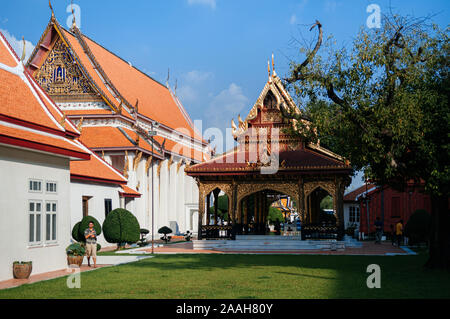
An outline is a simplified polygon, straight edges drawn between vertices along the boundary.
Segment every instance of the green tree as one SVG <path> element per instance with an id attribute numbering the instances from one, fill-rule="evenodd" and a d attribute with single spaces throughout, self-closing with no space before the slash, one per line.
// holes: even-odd
<path id="1" fill-rule="evenodd" d="M 284 219 L 283 215 L 280 209 L 275 207 L 270 206 L 269 209 L 267 220 L 271 223 L 273 224 L 277 220 L 283 223 Z"/>
<path id="2" fill-rule="evenodd" d="M 138 242 L 140 235 L 140 227 L 138 221 L 134 215 L 130 212 L 124 209 L 119 208 L 110 212 L 106 218 L 103 224 L 103 228 L 104 236 L 107 242 L 112 243 L 117 243 L 120 247 L 127 243 L 130 244 Z"/>
<path id="3" fill-rule="evenodd" d="M 449 49 L 448 32 L 425 24 L 426 20 L 394 15 L 383 18 L 382 29 L 361 29 L 350 49 L 344 47 L 336 50 L 331 38 L 323 43 L 323 27 L 317 20 L 313 27 L 317 26 L 319 34 L 315 48 L 303 50 L 307 57 L 303 63 L 292 63 L 289 77 L 286 81 L 290 89 L 295 91 L 300 102 L 305 106 L 299 115 L 290 110 L 282 110 L 285 116 L 299 120 L 294 130 L 308 142 L 316 142 L 320 139 L 321 144 L 349 159 L 355 170 L 364 170 L 367 177 L 379 185 L 388 185 L 399 190 L 404 189 L 406 182 L 412 180 L 425 183 L 425 191 L 432 197 L 430 256 L 426 266 L 433 268 L 448 268 L 450 264 L 450 218 L 448 208 L 450 169 L 449 164 L 450 146 L 449 142 L 450 112 L 448 101 L 450 84 L 448 79 L 449 63 Z M 318 50 L 323 46 L 328 49 L 324 54 Z"/>

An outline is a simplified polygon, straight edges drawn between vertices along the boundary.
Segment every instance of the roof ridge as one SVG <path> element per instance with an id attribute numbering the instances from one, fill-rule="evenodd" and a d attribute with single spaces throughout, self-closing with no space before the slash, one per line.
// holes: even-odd
<path id="1" fill-rule="evenodd" d="M 86 38 L 94 43 L 111 54 L 118 58 L 124 62 L 128 64 L 131 64 L 129 63 L 131 62 L 127 61 L 115 53 L 105 47 L 85 34 L 80 31 L 82 30 L 78 30 L 82 36 L 86 37 Z M 168 89 L 168 87 L 152 77 L 132 64 L 130 66 L 144 75 L 160 85 L 167 89 Z M 65 29 L 64 27 L 63 29 L 70 33 L 73 33 Z"/>

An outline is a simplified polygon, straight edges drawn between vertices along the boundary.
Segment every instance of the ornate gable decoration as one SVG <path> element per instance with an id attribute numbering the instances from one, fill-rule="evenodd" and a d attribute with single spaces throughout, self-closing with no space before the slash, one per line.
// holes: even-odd
<path id="1" fill-rule="evenodd" d="M 269 77 L 269 79 L 257 100 L 245 120 L 242 120 L 240 116 L 238 118 L 240 124 L 236 125 L 233 119 L 231 123 L 233 136 L 236 140 L 247 133 L 249 127 L 255 127 L 271 125 L 284 126 L 291 125 L 293 120 L 287 120 L 283 118 L 281 111 L 282 108 L 286 110 L 294 109 L 296 112 L 300 112 L 298 108 L 289 94 L 285 89 L 279 77 L 278 77 L 275 72 Z"/>
<path id="2" fill-rule="evenodd" d="M 45 89 L 48 94 L 58 101 L 68 100 L 72 101 L 75 100 L 98 99 L 96 92 L 92 87 L 88 79 L 84 76 L 69 50 L 60 38 L 58 38 L 44 63 L 38 72 L 35 73 L 35 77 L 38 83 Z"/>

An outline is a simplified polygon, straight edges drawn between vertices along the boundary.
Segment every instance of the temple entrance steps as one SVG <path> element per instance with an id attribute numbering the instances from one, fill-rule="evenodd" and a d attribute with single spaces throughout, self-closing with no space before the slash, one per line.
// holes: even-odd
<path id="1" fill-rule="evenodd" d="M 193 240 L 193 246 L 194 250 L 207 250 L 230 251 L 286 251 L 309 250 L 342 250 L 348 247 L 356 247 L 360 246 L 346 241 L 326 240 L 301 240 L 301 238 L 296 236 L 276 236 L 254 235 L 238 235 L 235 240 Z"/>

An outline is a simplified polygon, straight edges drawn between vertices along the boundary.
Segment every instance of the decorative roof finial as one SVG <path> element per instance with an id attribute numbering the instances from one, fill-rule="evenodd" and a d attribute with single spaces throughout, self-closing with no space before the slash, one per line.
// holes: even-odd
<path id="1" fill-rule="evenodd" d="M 53 21 L 55 18 L 54 12 L 53 9 L 51 2 L 51 0 L 49 0 L 49 7 L 51 11 L 52 15 L 52 17 L 51 15 Z"/>
<path id="2" fill-rule="evenodd" d="M 168 68 L 168 72 L 166 82 L 166 86 L 169 87 L 170 72 L 170 68 Z"/>
<path id="3" fill-rule="evenodd" d="M 274 59 L 274 55 L 272 52 L 272 76 L 274 77 L 276 76 L 275 67 Z"/>
<path id="4" fill-rule="evenodd" d="M 268 59 L 268 65 L 267 63 L 268 67 L 268 72 L 269 80 L 270 82 L 271 73 L 270 66 L 270 62 Z"/>
<path id="5" fill-rule="evenodd" d="M 23 36 L 22 37 L 23 45 L 23 49 L 21 59 L 22 63 L 25 59 L 26 53 L 26 43 Z"/>
<path id="6" fill-rule="evenodd" d="M 73 28 L 77 27 L 76 22 L 74 11 L 73 6 L 73 0 L 71 0 L 71 4 L 72 20 L 72 28 Z"/>

